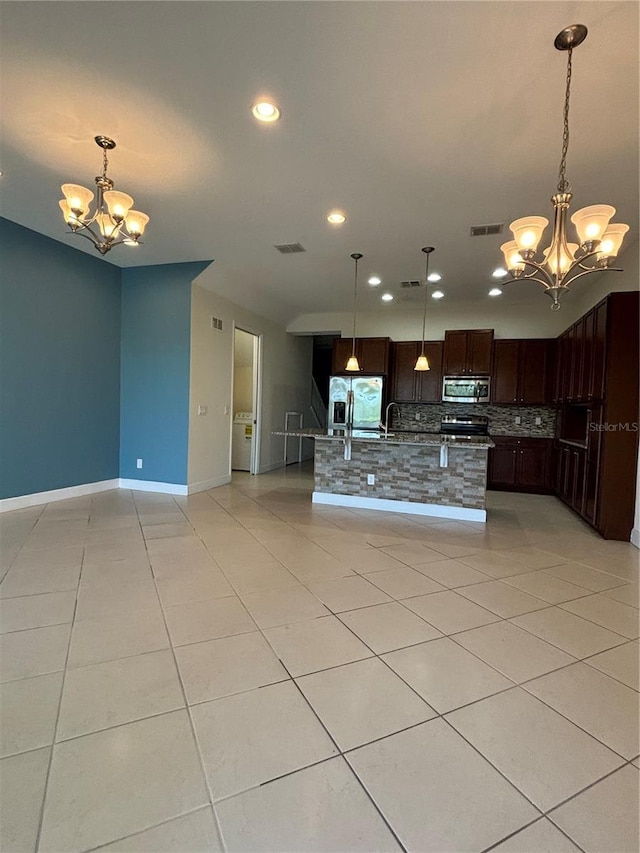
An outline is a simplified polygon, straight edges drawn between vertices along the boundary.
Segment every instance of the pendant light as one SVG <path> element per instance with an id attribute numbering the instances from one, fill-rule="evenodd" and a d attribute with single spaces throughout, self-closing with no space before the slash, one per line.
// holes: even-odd
<path id="1" fill-rule="evenodd" d="M 356 353 L 356 305 L 357 293 L 358 271 L 358 261 L 364 256 L 360 253 L 353 253 L 349 256 L 355 261 L 354 286 L 353 315 L 353 322 L 352 345 L 351 355 L 347 361 L 345 367 L 345 371 L 350 372 L 359 372 L 360 368 Z"/>
<path id="2" fill-rule="evenodd" d="M 426 254 L 426 266 L 424 292 L 424 309 L 423 314 L 422 337 L 421 353 L 416 362 L 414 369 L 416 371 L 427 371 L 431 369 L 427 358 L 425 354 L 425 342 L 426 320 L 428 289 L 429 263 L 430 254 L 434 251 L 434 247 L 423 247 L 422 252 Z"/>

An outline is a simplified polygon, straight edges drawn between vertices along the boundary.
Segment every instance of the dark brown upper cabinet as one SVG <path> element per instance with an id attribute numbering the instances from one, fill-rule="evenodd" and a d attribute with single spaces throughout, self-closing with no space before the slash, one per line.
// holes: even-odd
<path id="1" fill-rule="evenodd" d="M 389 373 L 390 359 L 390 339 L 386 337 L 375 337 L 371 338 L 356 338 L 356 355 L 358 359 L 362 374 L 379 375 L 385 376 Z M 345 373 L 345 366 L 352 352 L 352 338 L 335 338 L 333 346 L 332 373 L 337 374 Z"/>
<path id="2" fill-rule="evenodd" d="M 491 371 L 493 343 L 493 330 L 454 330 L 445 332 L 443 363 L 443 375 L 488 375 Z"/>
<path id="3" fill-rule="evenodd" d="M 430 371 L 415 371 L 414 367 L 421 350 L 421 342 L 417 341 L 409 342 L 396 342 L 392 344 L 392 362 L 391 385 L 388 399 L 398 402 L 440 402 L 442 390 L 442 367 L 443 341 L 425 342 L 425 353 L 430 365 Z"/>
<path id="4" fill-rule="evenodd" d="M 514 340 L 495 340 L 494 347 L 491 396 L 492 402 L 502 404 L 541 405 L 549 403 L 552 396 L 554 374 L 552 365 L 555 343 L 554 339 L 536 339 Z"/>

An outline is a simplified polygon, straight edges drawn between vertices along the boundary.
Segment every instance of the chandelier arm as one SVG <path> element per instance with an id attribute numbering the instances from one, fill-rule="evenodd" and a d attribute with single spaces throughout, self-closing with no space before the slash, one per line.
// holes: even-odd
<path id="1" fill-rule="evenodd" d="M 588 269 L 573 276 L 570 281 L 566 281 L 566 276 L 561 286 L 563 288 L 567 288 L 574 282 L 578 279 L 585 276 L 590 274 L 599 272 L 616 271 L 620 272 L 624 271 L 621 268 L 605 267 L 602 268 L 594 267 Z"/>
<path id="2" fill-rule="evenodd" d="M 535 261 L 529 260 L 522 262 L 527 266 L 533 267 L 533 272 L 524 274 L 519 280 L 528 280 L 535 279 L 536 273 L 539 273 L 546 278 L 550 286 L 554 286 L 554 279 L 545 268 L 543 265 Z"/>
<path id="3" fill-rule="evenodd" d="M 535 277 L 535 274 L 531 274 L 531 275 L 519 277 L 520 278 L 512 278 L 505 281 L 501 282 L 501 287 L 513 283 L 519 283 L 525 281 L 530 281 L 535 282 L 543 286 L 547 290 L 552 289 L 553 283 L 546 282 L 539 278 Z"/>

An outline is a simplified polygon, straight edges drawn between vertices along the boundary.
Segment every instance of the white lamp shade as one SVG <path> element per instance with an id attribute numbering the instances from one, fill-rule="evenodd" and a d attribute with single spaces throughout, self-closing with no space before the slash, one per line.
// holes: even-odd
<path id="1" fill-rule="evenodd" d="M 355 372 L 360 371 L 360 367 L 356 355 L 351 355 L 348 360 L 345 367 L 345 371 L 351 372 Z"/>
<path id="2" fill-rule="evenodd" d="M 107 238 L 112 237 L 118 226 L 111 219 L 107 213 L 101 213 L 96 216 L 96 221 L 102 235 Z"/>
<path id="3" fill-rule="evenodd" d="M 129 234 L 136 238 L 140 236 L 144 233 L 145 228 L 149 221 L 149 216 L 141 212 L 133 210 L 130 210 L 126 217 L 126 227 Z"/>
<path id="4" fill-rule="evenodd" d="M 113 190 L 104 191 L 104 200 L 107 205 L 110 216 L 117 220 L 121 220 L 125 218 L 134 201 L 132 197 L 125 193 Z"/>
<path id="5" fill-rule="evenodd" d="M 578 244 L 572 243 L 568 243 L 567 247 L 570 253 L 569 255 L 562 246 L 559 252 L 555 246 L 549 247 L 543 251 L 544 258 L 552 273 L 555 274 L 558 272 L 558 254 L 559 256 L 559 265 L 561 273 L 565 273 L 574 261 L 575 255 L 579 248 Z"/>
<path id="6" fill-rule="evenodd" d="M 426 371 L 430 370 L 430 366 L 427 357 L 423 354 L 418 357 L 414 369 L 416 371 Z"/>
<path id="7" fill-rule="evenodd" d="M 524 269 L 524 263 L 519 253 L 518 246 L 515 240 L 512 240 L 502 244 L 500 248 L 504 256 L 507 269 L 511 272 Z"/>
<path id="8" fill-rule="evenodd" d="M 629 226 L 625 224 L 610 224 L 602 237 L 601 242 L 598 248 L 598 259 L 609 257 L 616 257 L 619 251 L 625 235 L 629 230 Z"/>
<path id="9" fill-rule="evenodd" d="M 71 211 L 67 202 L 65 199 L 59 201 L 59 205 L 64 217 L 65 221 L 70 225 L 76 224 L 80 224 L 81 221 L 76 214 Z"/>
<path id="10" fill-rule="evenodd" d="M 90 204 L 94 197 L 94 193 L 90 190 L 79 185 L 69 184 L 63 184 L 61 188 L 70 210 L 79 213 L 80 217 L 84 215 L 88 209 Z"/>
<path id="11" fill-rule="evenodd" d="M 610 205 L 591 205 L 575 212 L 571 217 L 571 221 L 575 225 L 581 245 L 589 241 L 601 240 L 607 228 L 609 222 L 615 213 L 615 208 Z"/>
<path id="12" fill-rule="evenodd" d="M 513 221 L 509 226 L 519 250 L 530 250 L 535 251 L 542 236 L 544 230 L 548 224 L 548 219 L 538 216 L 529 216 Z"/>

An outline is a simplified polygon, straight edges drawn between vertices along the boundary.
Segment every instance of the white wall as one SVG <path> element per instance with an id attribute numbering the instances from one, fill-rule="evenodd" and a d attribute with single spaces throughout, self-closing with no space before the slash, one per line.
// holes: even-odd
<path id="1" fill-rule="evenodd" d="M 609 292 L 639 289 L 639 248 L 637 241 L 627 247 L 619 262 L 624 272 L 611 272 L 580 279 L 562 298 L 562 309 L 556 312 L 551 311 L 551 300 L 532 284 L 516 283 L 509 285 L 502 297 L 485 298 L 476 302 L 447 302 L 446 298 L 438 302 L 431 300 L 428 307 L 426 339 L 431 340 L 442 340 L 446 329 L 494 328 L 496 338 L 521 338 L 556 337 Z M 422 303 L 390 303 L 386 305 L 380 304 L 376 311 L 357 313 L 357 336 L 387 336 L 394 340 L 415 340 L 421 338 L 422 316 Z M 352 313 L 301 314 L 287 326 L 289 332 L 296 334 L 334 332 L 350 337 L 352 328 Z M 532 288 L 537 298 L 510 297 L 509 289 L 526 288 L 529 294 Z"/>
<path id="2" fill-rule="evenodd" d="M 312 359 L 312 342 L 310 338 L 295 337 L 287 333 L 284 327 L 240 307 L 195 283 L 192 287 L 190 404 L 188 481 L 191 488 L 207 488 L 229 481 L 232 408 L 233 330 L 234 324 L 250 332 L 263 335 L 262 390 L 261 472 L 281 466 L 283 462 L 283 438 L 271 435 L 272 430 L 283 428 L 285 410 L 302 411 L 308 424 Z M 223 331 L 212 330 L 209 323 L 211 314 L 223 321 Z M 197 416 L 198 405 L 207 405 L 207 416 Z M 309 456 L 313 449 L 310 441 L 305 448 L 305 457 Z"/>

